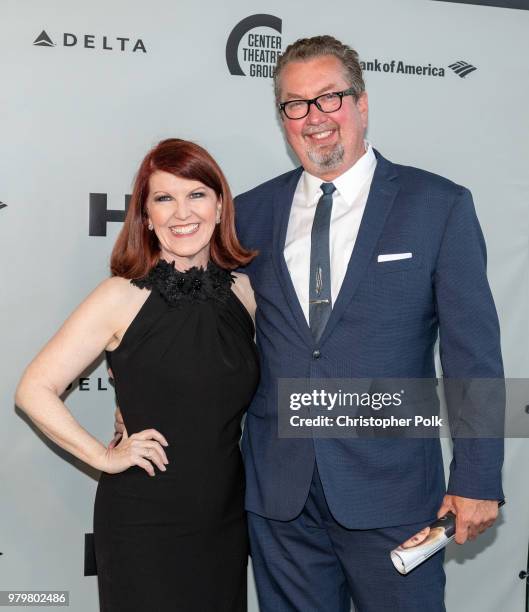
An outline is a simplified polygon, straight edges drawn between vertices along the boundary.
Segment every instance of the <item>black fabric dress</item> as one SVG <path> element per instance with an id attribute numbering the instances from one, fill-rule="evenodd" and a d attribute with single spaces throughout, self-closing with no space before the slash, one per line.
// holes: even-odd
<path id="1" fill-rule="evenodd" d="M 161 260 L 146 278 L 132 283 L 152 291 L 125 334 L 119 347 L 107 355 L 114 374 L 117 399 L 129 434 L 153 427 L 164 435 L 169 443 L 165 450 L 169 461 L 166 473 L 155 468 L 155 477 L 136 466 L 116 475 L 102 473 L 98 486 L 94 512 L 94 535 L 101 610 L 105 612 L 241 612 L 246 610 L 247 532 L 244 504 L 244 474 L 239 445 L 241 419 L 257 386 L 259 369 L 251 317 L 231 289 L 232 276 L 210 262 L 206 270 L 194 268 L 185 273 L 177 272 L 173 266 Z"/>

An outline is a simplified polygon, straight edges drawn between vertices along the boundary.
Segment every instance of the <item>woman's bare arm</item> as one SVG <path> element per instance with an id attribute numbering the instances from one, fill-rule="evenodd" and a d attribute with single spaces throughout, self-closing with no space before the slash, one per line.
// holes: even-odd
<path id="1" fill-rule="evenodd" d="M 110 451 L 76 421 L 60 398 L 66 387 L 96 359 L 104 349 L 116 346 L 123 332 L 148 296 L 148 292 L 143 292 L 131 286 L 128 280 L 117 278 L 112 278 L 105 281 L 91 293 L 73 313 L 27 368 L 16 391 L 16 403 L 51 440 L 86 463 L 99 470 L 119 472 L 135 463 L 150 472 L 146 467 L 153 466 L 134 451 L 145 450 L 148 446 L 152 451 L 152 460 L 163 470 L 166 458 L 160 443 L 167 444 L 162 435 L 154 430 L 146 430 L 152 433 L 136 444 L 129 443 L 118 453 L 117 448 Z"/>

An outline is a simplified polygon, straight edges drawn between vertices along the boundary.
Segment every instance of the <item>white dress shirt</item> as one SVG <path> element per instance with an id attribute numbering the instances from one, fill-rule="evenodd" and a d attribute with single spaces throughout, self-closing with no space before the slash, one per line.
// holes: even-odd
<path id="1" fill-rule="evenodd" d="M 331 299 L 334 306 L 340 290 L 354 246 L 365 207 L 377 161 L 371 145 L 366 142 L 366 152 L 353 166 L 333 181 L 336 188 L 334 193 L 329 235 L 331 279 Z M 309 321 L 309 291 L 311 232 L 317 203 L 322 194 L 320 186 L 324 181 L 304 171 L 300 178 L 294 194 L 287 230 L 284 252 L 286 263 L 298 298 L 308 324 Z"/>

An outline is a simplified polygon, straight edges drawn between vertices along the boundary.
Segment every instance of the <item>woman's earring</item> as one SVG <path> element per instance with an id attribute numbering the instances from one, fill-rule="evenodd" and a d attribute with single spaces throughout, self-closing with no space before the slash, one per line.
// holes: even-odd
<path id="1" fill-rule="evenodd" d="M 148 228 L 150 232 L 151 231 L 153 230 L 153 225 L 150 221 L 148 224 Z"/>
<path id="2" fill-rule="evenodd" d="M 221 220 L 221 211 L 220 206 L 217 210 L 216 220 L 216 224 L 219 224 Z"/>

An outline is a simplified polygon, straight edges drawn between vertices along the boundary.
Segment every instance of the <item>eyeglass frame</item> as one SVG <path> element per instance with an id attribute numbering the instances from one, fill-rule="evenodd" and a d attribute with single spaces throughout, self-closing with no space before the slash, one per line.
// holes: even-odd
<path id="1" fill-rule="evenodd" d="M 338 111 L 342 107 L 343 101 L 343 97 L 351 95 L 358 98 L 353 86 L 345 90 L 336 92 L 327 92 L 311 99 L 294 99 L 279 103 L 278 106 L 279 111 L 284 113 L 285 117 L 292 120 L 297 120 L 305 118 L 309 114 L 311 105 L 314 104 L 319 111 L 327 114 Z M 307 112 L 302 117 L 292 118 L 288 116 L 285 110 L 286 105 L 293 102 L 303 102 L 307 103 Z M 330 94 L 339 96 L 340 102 L 339 106 L 335 109 L 331 111 L 327 111 L 323 110 L 318 101 L 319 98 L 330 95 Z"/>

